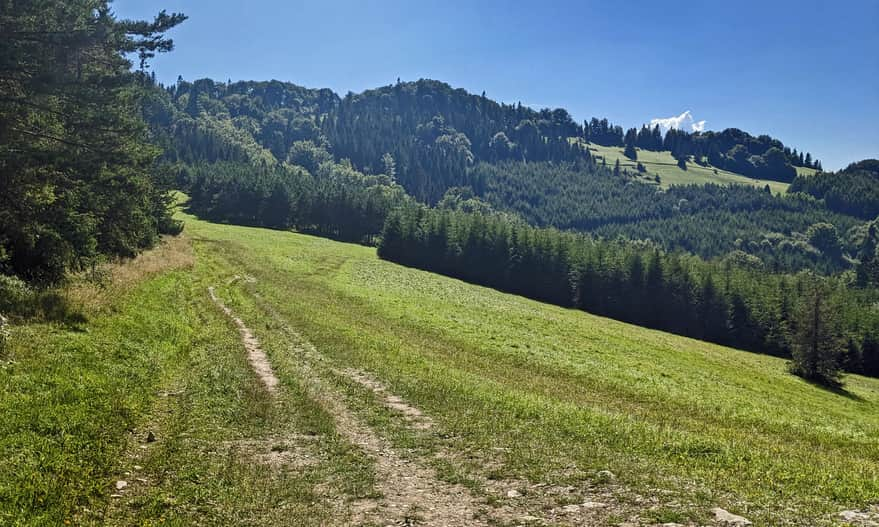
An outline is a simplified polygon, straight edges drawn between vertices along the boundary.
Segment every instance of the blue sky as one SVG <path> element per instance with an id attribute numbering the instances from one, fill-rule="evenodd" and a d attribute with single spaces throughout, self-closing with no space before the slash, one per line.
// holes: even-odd
<path id="1" fill-rule="evenodd" d="M 162 9 L 187 13 L 191 19 L 172 33 L 178 49 L 153 61 L 158 78 L 169 84 L 181 75 L 188 80 L 209 77 L 219 80 L 284 80 L 310 87 L 328 87 L 342 95 L 403 80 L 433 78 L 507 102 L 567 108 L 578 121 L 597 115 L 627 127 L 691 111 L 697 121 L 705 120 L 707 129 L 741 128 L 754 134 L 769 133 L 795 148 L 813 152 L 830 170 L 879 153 L 879 1 L 702 1 L 550 2 L 427 0 L 292 1 L 288 0 L 116 0 L 112 7 L 121 18 L 146 18 Z"/>

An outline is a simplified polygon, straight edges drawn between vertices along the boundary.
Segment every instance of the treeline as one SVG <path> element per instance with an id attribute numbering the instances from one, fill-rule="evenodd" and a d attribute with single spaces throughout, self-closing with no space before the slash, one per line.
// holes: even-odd
<path id="1" fill-rule="evenodd" d="M 132 255 L 154 243 L 162 232 L 177 232 L 181 227 L 170 218 L 167 190 L 174 181 L 164 177 L 155 164 L 159 151 L 150 144 L 138 107 L 145 90 L 147 60 L 156 53 L 172 50 L 172 42 L 162 35 L 185 19 L 183 15 L 161 13 L 151 22 L 116 20 L 106 1 L 78 2 L 47 0 L 39 2 L 5 2 L 0 25 L 4 45 L 0 49 L 0 254 L 0 274 L 16 275 L 33 282 L 49 283 L 61 280 L 67 271 L 81 269 L 101 259 Z M 140 71 L 131 71 L 130 53 L 138 56 Z"/>
<path id="2" fill-rule="evenodd" d="M 357 171 L 348 163 L 325 162 L 313 168 L 313 174 L 301 166 L 283 164 L 264 166 L 227 162 L 204 164 L 184 168 L 178 176 L 179 185 L 190 192 L 190 209 L 199 216 L 215 221 L 280 229 L 294 229 L 342 240 L 374 244 L 391 209 L 407 203 L 409 199 L 404 190 L 393 181 L 393 174 L 365 175 Z"/>
<path id="3" fill-rule="evenodd" d="M 827 207 L 838 212 L 864 219 L 873 219 L 879 216 L 879 160 L 869 159 L 848 165 L 843 171 L 820 173 L 810 176 L 800 176 L 793 181 L 790 188 L 790 192 L 803 192 L 825 201 Z"/>
<path id="4" fill-rule="evenodd" d="M 848 289 L 841 280 L 821 278 L 808 274 L 788 275 L 772 274 L 747 266 L 747 259 L 706 262 L 696 257 L 664 252 L 648 244 L 617 241 L 603 242 L 572 233 L 531 227 L 499 214 L 475 214 L 408 206 L 391 212 L 384 227 L 378 253 L 382 258 L 562 306 L 573 307 L 624 321 L 753 351 L 787 357 L 798 347 L 799 330 L 807 331 L 798 315 L 811 307 L 816 290 L 825 292 L 821 302 L 831 307 L 822 312 L 822 335 L 830 335 L 840 351 L 838 364 L 850 371 L 879 376 L 879 317 L 869 305 L 876 300 L 875 293 Z"/>
<path id="5" fill-rule="evenodd" d="M 574 163 L 521 163 L 477 164 L 472 170 L 471 180 L 485 181 L 485 191 L 482 197 L 496 209 L 515 212 L 532 225 L 590 232 L 607 239 L 618 238 L 651 240 L 667 251 L 684 250 L 709 260 L 739 250 L 759 258 L 767 268 L 775 271 L 809 269 L 830 273 L 851 268 L 851 262 L 844 255 L 858 255 L 865 244 L 865 236 L 851 231 L 859 222 L 852 217 L 830 211 L 814 199 L 798 194 L 775 196 L 763 190 L 743 185 L 706 185 L 674 186 L 667 190 L 638 182 L 624 174 L 616 177 L 611 169 L 587 160 Z M 807 234 L 813 225 L 827 223 L 834 226 L 836 239 L 812 238 Z"/>

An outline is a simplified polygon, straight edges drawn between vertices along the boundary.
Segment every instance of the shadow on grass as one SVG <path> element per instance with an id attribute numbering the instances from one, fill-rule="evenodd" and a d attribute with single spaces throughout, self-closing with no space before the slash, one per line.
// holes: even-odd
<path id="1" fill-rule="evenodd" d="M 75 331 L 84 331 L 84 326 L 88 321 L 87 317 L 79 310 L 74 308 L 66 298 L 56 290 L 47 290 L 30 291 L 12 301 L 8 298 L 2 304 L 3 314 L 21 322 L 49 322 L 62 324 L 67 329 Z"/>
<path id="2" fill-rule="evenodd" d="M 833 385 L 829 385 L 818 381 L 803 378 L 804 381 L 813 386 L 827 392 L 852 400 L 858 402 L 865 402 L 866 400 L 862 397 L 846 389 L 842 382 Z"/>

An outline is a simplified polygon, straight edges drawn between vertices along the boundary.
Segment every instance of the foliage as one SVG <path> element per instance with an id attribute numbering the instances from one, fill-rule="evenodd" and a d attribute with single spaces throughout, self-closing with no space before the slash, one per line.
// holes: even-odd
<path id="1" fill-rule="evenodd" d="M 315 171 L 314 176 L 303 167 L 284 164 L 263 167 L 240 163 L 225 162 L 198 165 L 182 169 L 179 180 L 182 187 L 190 189 L 192 210 L 202 216 L 218 221 L 283 229 L 294 228 L 345 240 L 369 243 L 380 233 L 386 217 L 391 209 L 407 201 L 406 193 L 387 175 L 366 175 L 354 170 L 349 163 L 336 164 L 324 158 L 319 166 L 312 166 Z"/>
<path id="2" fill-rule="evenodd" d="M 468 169 L 476 160 L 495 161 L 511 159 L 532 161 L 549 160 L 572 160 L 588 155 L 567 139 L 579 135 L 579 127 L 563 109 L 536 111 L 521 105 L 500 104 L 483 96 L 478 96 L 437 81 L 421 80 L 416 82 L 397 84 L 346 96 L 324 122 L 323 129 L 337 157 L 350 159 L 355 165 L 364 169 L 379 167 L 383 154 L 390 153 L 396 163 L 397 178 L 402 186 L 417 199 L 433 203 L 439 200 L 448 188 L 462 186 L 480 187 L 480 183 L 468 178 Z"/>
<path id="3" fill-rule="evenodd" d="M 202 203 L 202 188 L 190 188 L 193 178 L 180 180 L 182 187 L 194 196 L 195 211 L 210 211 L 210 218 L 283 228 L 310 229 L 321 233 L 321 223 L 348 221 L 331 215 L 294 220 L 285 211 L 269 219 L 262 217 L 272 207 L 254 205 L 273 190 L 254 191 L 260 198 L 248 198 L 243 188 L 253 184 L 250 180 L 268 180 L 262 173 L 288 170 L 283 162 L 305 169 L 311 177 L 280 176 L 276 203 L 284 202 L 284 195 L 310 196 L 308 199 L 348 199 L 337 191 L 334 198 L 314 198 L 316 189 L 328 180 L 320 176 L 320 166 L 350 160 L 350 168 L 368 178 L 378 172 L 398 183 L 411 197 L 446 208 L 493 209 L 517 214 L 535 225 L 585 231 L 609 238 L 651 239 L 667 250 L 684 250 L 706 258 L 722 257 L 735 249 L 760 257 L 770 270 L 811 269 L 825 274 L 849 269 L 859 247 L 842 238 L 841 251 L 827 252 L 813 246 L 806 237 L 808 227 L 817 223 L 830 223 L 846 234 L 856 223 L 854 218 L 832 213 L 816 201 L 803 197 L 774 197 L 765 191 L 766 180 L 754 180 L 724 171 L 725 180 L 757 184 L 758 190 L 702 185 L 658 191 L 651 173 L 640 176 L 636 168 L 638 162 L 647 173 L 660 157 L 657 151 L 675 146 L 672 152 L 688 171 L 707 172 L 708 149 L 734 150 L 731 159 L 746 156 L 748 162 L 770 167 L 780 164 L 797 164 L 799 156 L 768 136 L 753 137 L 738 130 L 692 135 L 672 130 L 663 137 L 658 128 L 631 130 L 625 136 L 625 144 L 642 149 L 637 164 L 622 155 L 610 160 L 596 143 L 615 144 L 621 129 L 596 118 L 580 127 L 564 110 L 534 110 L 520 105 L 506 105 L 433 81 L 402 82 L 342 98 L 327 90 L 310 90 L 289 83 L 219 83 L 205 79 L 187 83 L 185 80 L 155 94 L 150 112 L 154 136 L 166 147 L 165 161 L 184 164 L 184 171 L 238 163 L 238 184 L 230 178 L 212 178 L 211 200 L 226 200 L 227 205 Z M 369 229 L 344 228 L 346 240 L 369 239 L 379 232 L 382 220 L 368 221 Z M 480 201 L 453 197 L 462 188 Z M 249 210 L 234 211 L 238 199 Z M 233 188 L 220 192 L 221 179 Z M 337 225 L 326 230 L 331 235 L 341 229 Z M 600 165 L 593 156 L 601 153 L 603 161 Z M 673 157 L 665 161 L 675 170 Z M 359 224 L 360 212 L 352 223 Z"/>
<path id="4" fill-rule="evenodd" d="M 651 150 L 669 150 L 676 159 L 693 156 L 696 160 L 706 159 L 711 166 L 759 179 L 790 182 L 798 175 L 795 167 L 820 168 L 820 162 L 812 163 L 810 154 L 807 163 L 800 153 L 785 146 L 778 140 L 765 135 L 754 137 L 747 133 L 737 129 L 727 129 L 720 132 L 711 131 L 690 133 L 683 131 L 672 129 L 666 133 L 659 148 L 653 132 L 644 148 Z"/>
<path id="5" fill-rule="evenodd" d="M 46 0 L 38 2 L 11 2 L 4 11 L 0 28 L 5 40 L 0 56 L 3 81 L 0 85 L 0 248 L 0 273 L 15 274 L 32 281 L 57 282 L 67 270 L 83 268 L 101 256 L 130 256 L 154 243 L 168 216 L 165 181 L 159 180 L 152 171 L 157 151 L 147 144 L 144 127 L 137 111 L 147 59 L 156 53 L 170 50 L 174 44 L 162 35 L 186 18 L 161 12 L 152 22 L 116 20 L 105 0 Z M 138 53 L 141 72 L 131 73 L 127 53 Z"/>
<path id="6" fill-rule="evenodd" d="M 596 240 L 551 229 L 538 229 L 497 214 L 470 214 L 458 211 L 408 207 L 393 211 L 386 222 L 378 252 L 382 258 L 562 306 L 575 307 L 623 321 L 758 352 L 789 357 L 798 344 L 790 329 L 802 330 L 793 313 L 812 300 L 804 290 L 815 280 L 824 280 L 823 284 L 844 288 L 843 280 L 766 273 L 760 260 L 738 250 L 722 261 L 706 262 L 691 256 L 664 253 L 648 243 Z M 848 369 L 876 374 L 872 368 L 877 360 L 870 336 L 879 321 L 871 303 L 877 300 L 875 291 L 860 293 L 850 289 L 844 296 L 844 335 L 856 344 Z"/>
<path id="7" fill-rule="evenodd" d="M 852 164 L 840 172 L 821 172 L 814 175 L 797 177 L 793 182 L 790 188 L 791 192 L 803 192 L 824 200 L 829 208 L 836 211 L 864 219 L 871 219 L 879 216 L 879 160 L 871 159 Z"/>
<path id="8" fill-rule="evenodd" d="M 840 255 L 845 251 L 856 255 L 862 244 L 846 240 L 845 245 L 813 247 L 806 238 L 808 230 L 815 224 L 831 223 L 845 232 L 857 224 L 855 219 L 828 210 L 811 198 L 800 195 L 774 196 L 761 189 L 739 185 L 700 185 L 674 186 L 667 190 L 637 182 L 631 173 L 618 177 L 600 165 L 583 161 L 575 164 L 510 162 L 494 164 L 479 163 L 472 170 L 471 179 L 486 181 L 485 199 L 496 209 L 514 212 L 533 225 L 590 232 L 608 239 L 619 237 L 654 241 L 668 251 L 683 250 L 707 258 L 721 257 L 733 250 L 742 250 L 759 257 L 770 269 L 787 270 L 812 269 L 830 273 L 850 267 Z"/>
<path id="9" fill-rule="evenodd" d="M 792 349 L 791 372 L 808 380 L 832 387 L 840 385 L 840 371 L 845 345 L 845 341 L 837 313 L 838 307 L 831 304 L 828 300 L 828 292 L 823 285 L 813 285 L 810 292 L 804 299 L 795 320 L 792 341 Z"/>

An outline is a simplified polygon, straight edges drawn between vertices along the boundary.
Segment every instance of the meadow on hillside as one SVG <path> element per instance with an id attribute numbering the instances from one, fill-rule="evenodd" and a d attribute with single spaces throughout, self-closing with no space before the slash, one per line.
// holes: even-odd
<path id="1" fill-rule="evenodd" d="M 511 509 L 533 518 L 550 517 L 559 524 L 585 518 L 562 511 L 585 500 L 608 505 L 587 514 L 606 523 L 635 518 L 647 523 L 706 521 L 711 507 L 723 507 L 761 524 L 813 525 L 836 520 L 839 510 L 865 507 L 879 496 L 879 380 L 848 375 L 846 392 L 827 391 L 788 374 L 783 360 L 729 349 L 544 304 L 382 261 L 369 248 L 286 232 L 213 224 L 185 217 L 195 262 L 145 276 L 110 299 L 90 301 L 88 321 L 74 327 L 50 322 L 16 327 L 4 361 L 7 380 L 0 402 L 6 419 L 0 429 L 4 447 L 0 518 L 11 519 L 28 509 L 31 521 L 182 523 L 227 517 L 250 518 L 257 524 L 347 517 L 359 501 L 374 499 L 385 471 L 346 436 L 346 427 L 309 386 L 315 379 L 351 417 L 409 462 L 429 468 L 444 485 L 467 489 L 488 519 Z M 209 300 L 208 286 L 255 332 L 282 381 L 277 401 L 267 395 L 248 366 L 235 329 Z M 352 380 L 350 370 L 373 380 L 429 418 L 431 427 L 416 427 L 377 393 Z M 133 363 L 130 351 L 112 351 L 121 331 L 131 343 L 162 343 Z M 77 362 L 89 392 L 72 391 L 58 376 Z M 89 459 L 70 458 L 72 444 L 91 451 Z M 281 451 L 279 464 L 253 462 Z M 101 430 L 86 425 L 100 408 Z M 114 490 L 116 480 L 130 481 L 130 488 Z M 574 489 L 561 496 L 541 489 Z M 304 455 L 313 459 L 295 472 Z M 153 430 L 158 441 L 144 439 Z"/>

